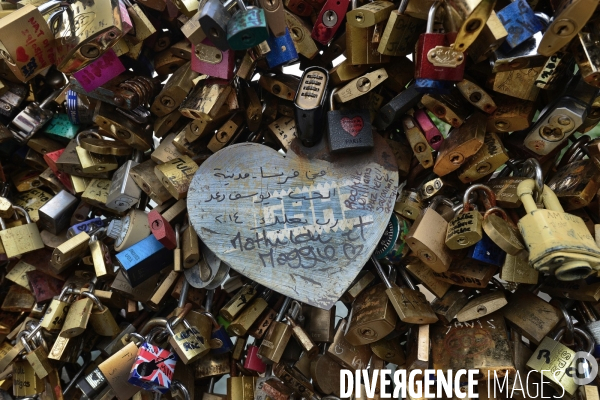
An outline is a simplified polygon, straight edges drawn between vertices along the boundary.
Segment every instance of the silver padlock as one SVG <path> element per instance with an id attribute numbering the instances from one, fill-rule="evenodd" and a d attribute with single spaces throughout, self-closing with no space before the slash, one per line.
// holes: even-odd
<path id="1" fill-rule="evenodd" d="M 123 212 L 129 209 L 139 202 L 141 194 L 141 189 L 134 181 L 130 174 L 131 168 L 135 167 L 142 159 L 143 153 L 138 150 L 134 152 L 133 160 L 129 160 L 116 170 L 112 178 L 106 203 L 107 207 L 118 212 Z"/>

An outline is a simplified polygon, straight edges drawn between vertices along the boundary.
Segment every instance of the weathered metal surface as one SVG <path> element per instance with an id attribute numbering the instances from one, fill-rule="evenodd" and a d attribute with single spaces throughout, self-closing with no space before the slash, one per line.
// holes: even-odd
<path id="1" fill-rule="evenodd" d="M 285 295 L 317 307 L 329 309 L 345 291 L 369 258 L 383 232 L 392 212 L 398 186 L 398 170 L 392 151 L 382 137 L 375 135 L 375 149 L 365 153 L 332 155 L 327 153 L 324 142 L 313 148 L 304 148 L 295 140 L 286 156 L 262 145 L 246 143 L 229 146 L 213 155 L 200 166 L 191 183 L 187 202 L 191 223 L 203 242 L 220 258 L 242 274 Z"/>

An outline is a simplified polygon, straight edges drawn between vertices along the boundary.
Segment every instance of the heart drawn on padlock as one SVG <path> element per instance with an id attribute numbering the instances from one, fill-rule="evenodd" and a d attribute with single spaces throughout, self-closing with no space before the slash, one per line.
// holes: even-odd
<path id="1" fill-rule="evenodd" d="M 352 118 L 345 117 L 341 119 L 341 125 L 344 130 L 354 137 L 358 135 L 363 128 L 364 124 L 362 117 L 358 116 Z"/>
<path id="2" fill-rule="evenodd" d="M 331 154 L 326 150 L 326 140 L 311 148 L 302 147 L 296 138 L 286 156 L 266 146 L 252 143 L 243 143 L 225 147 L 202 163 L 191 182 L 187 199 L 190 220 L 200 238 L 206 246 L 233 269 L 265 286 L 294 299 L 325 309 L 330 309 L 347 289 L 368 260 L 382 236 L 393 210 L 398 184 L 398 168 L 392 151 L 382 136 L 374 135 L 374 149 L 365 153 Z"/>
<path id="3" fill-rule="evenodd" d="M 24 48 L 25 47 L 19 46 L 16 50 L 16 60 L 20 62 L 28 62 L 30 59 Z"/>

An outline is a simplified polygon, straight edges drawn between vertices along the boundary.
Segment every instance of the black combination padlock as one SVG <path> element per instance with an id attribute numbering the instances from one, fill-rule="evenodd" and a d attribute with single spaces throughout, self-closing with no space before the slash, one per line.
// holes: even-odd
<path id="1" fill-rule="evenodd" d="M 316 66 L 306 68 L 302 78 L 294 100 L 295 109 L 296 131 L 298 137 L 306 147 L 311 147 L 319 143 L 322 137 L 322 129 L 323 111 L 329 79 L 328 71 L 324 68 Z"/>

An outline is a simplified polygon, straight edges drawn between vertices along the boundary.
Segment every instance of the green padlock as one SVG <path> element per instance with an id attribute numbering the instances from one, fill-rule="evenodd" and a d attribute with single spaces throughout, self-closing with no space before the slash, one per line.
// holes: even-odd
<path id="1" fill-rule="evenodd" d="M 232 50 L 246 50 L 256 46 L 269 38 L 269 33 L 264 10 L 259 8 L 253 7 L 247 8 L 242 0 L 237 0 L 237 4 L 239 9 L 229 20 L 227 24 L 227 41 Z"/>

